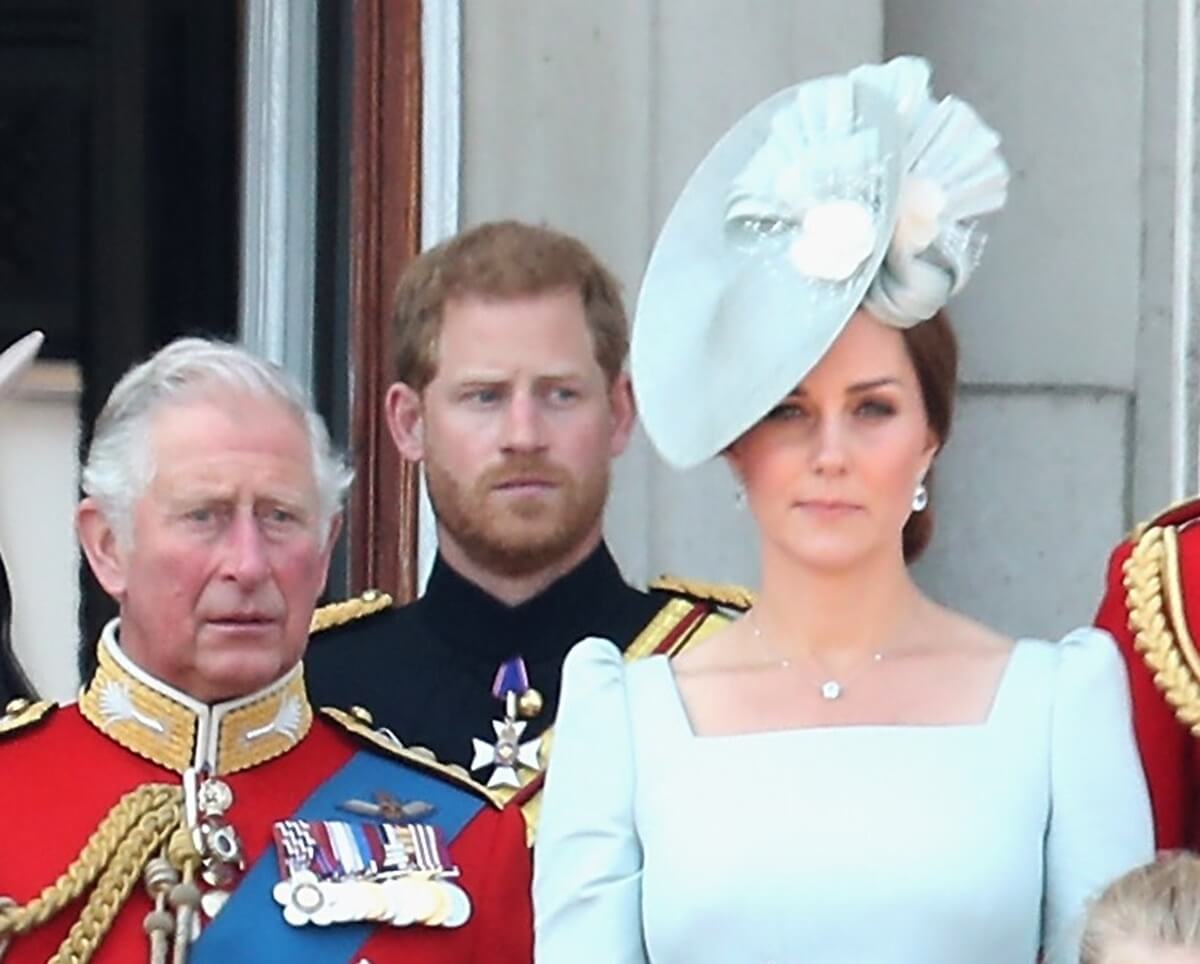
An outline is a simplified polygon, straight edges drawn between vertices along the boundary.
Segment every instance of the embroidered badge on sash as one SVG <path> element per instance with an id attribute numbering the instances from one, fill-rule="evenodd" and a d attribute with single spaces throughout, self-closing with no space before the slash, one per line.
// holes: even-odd
<path id="1" fill-rule="evenodd" d="M 281 881 L 273 889 L 274 900 L 282 906 L 285 921 L 292 926 L 321 925 L 355 922 L 376 922 L 399 927 L 412 925 L 458 927 L 470 919 L 471 903 L 464 889 L 453 881 L 460 871 L 452 862 L 440 828 L 426 824 L 354 823 L 343 821 L 292 820 L 277 821 L 272 828 Z"/>

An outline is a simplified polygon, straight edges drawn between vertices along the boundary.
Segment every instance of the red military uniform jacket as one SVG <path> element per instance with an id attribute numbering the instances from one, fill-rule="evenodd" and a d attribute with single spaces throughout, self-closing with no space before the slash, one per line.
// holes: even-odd
<path id="1" fill-rule="evenodd" d="M 314 717 L 305 696 L 301 669 L 260 693 L 216 707 L 205 707 L 137 670 L 108 638 L 102 641 L 100 664 L 78 706 L 56 710 L 44 704 L 19 709 L 0 722 L 0 894 L 24 906 L 62 874 L 123 794 L 146 783 L 180 787 L 181 772 L 203 760 L 233 795 L 226 817 L 239 836 L 247 869 L 225 888 L 233 894 L 211 920 L 202 915 L 203 928 L 188 961 L 353 961 L 487 962 L 522 964 L 532 959 L 530 864 L 520 812 L 504 810 L 484 791 L 451 769 L 402 749 L 345 713 Z M 274 887 L 282 875 L 271 833 L 274 822 L 292 817 L 349 821 L 369 819 L 329 812 L 347 798 L 368 803 L 380 796 L 421 803 L 422 821 L 434 826 L 447 820 L 450 861 L 462 871 L 457 881 L 470 901 L 470 918 L 458 928 L 360 923 L 294 926 L 284 922 Z M 142 927 L 152 905 L 137 869 L 132 892 L 124 899 L 93 960 L 120 964 L 149 959 L 149 941 Z M 12 938 L 4 964 L 48 961 L 83 910 L 90 888 L 46 922 Z"/>
<path id="2" fill-rule="evenodd" d="M 1200 848 L 1200 653 L 1196 650 L 1200 628 L 1200 499 L 1170 508 L 1141 527 L 1113 551 L 1108 567 L 1106 593 L 1096 617 L 1096 624 L 1114 635 L 1126 662 L 1131 684 L 1135 731 L 1150 791 L 1158 848 Z"/>

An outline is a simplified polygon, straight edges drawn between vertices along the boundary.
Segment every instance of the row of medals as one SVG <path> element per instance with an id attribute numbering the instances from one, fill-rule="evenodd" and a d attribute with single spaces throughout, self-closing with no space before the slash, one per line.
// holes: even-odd
<path id="1" fill-rule="evenodd" d="M 408 875 L 387 879 L 355 879 L 336 881 L 322 881 L 309 871 L 302 871 L 275 886 L 275 898 L 285 904 L 284 917 L 288 923 L 298 927 L 310 922 L 319 926 L 355 922 L 377 922 L 399 927 L 414 925 L 454 928 L 466 923 L 471 913 L 470 901 L 463 889 L 452 881 L 442 878 Z"/>
<path id="2" fill-rule="evenodd" d="M 451 880 L 422 876 L 407 875 L 391 879 L 321 881 L 309 872 L 302 872 L 277 886 L 276 900 L 286 905 L 284 915 L 289 924 L 303 924 L 305 918 L 320 926 L 341 923 L 370 921 L 400 926 L 420 925 L 454 928 L 462 925 L 470 918 L 471 904 L 464 890 Z M 214 919 L 230 896 L 230 888 L 246 866 L 238 834 L 224 816 L 233 802 L 232 790 L 222 780 L 209 778 L 199 785 L 195 797 L 198 816 L 193 840 L 201 857 L 201 878 L 209 888 L 201 896 L 201 908 L 208 919 Z M 286 886 L 289 894 L 281 901 L 280 888 Z"/>

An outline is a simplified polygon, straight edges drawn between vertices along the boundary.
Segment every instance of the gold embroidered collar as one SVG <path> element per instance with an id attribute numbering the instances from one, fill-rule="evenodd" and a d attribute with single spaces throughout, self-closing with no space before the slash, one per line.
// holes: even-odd
<path id="1" fill-rule="evenodd" d="M 117 644 L 117 620 L 111 621 L 101 633 L 96 673 L 80 695 L 79 706 L 82 715 L 103 733 L 127 749 L 180 774 L 191 766 L 217 776 L 244 770 L 287 752 L 307 734 L 312 722 L 312 710 L 308 701 L 300 663 L 276 682 L 255 693 L 216 704 L 204 704 L 148 674 L 130 660 Z"/>

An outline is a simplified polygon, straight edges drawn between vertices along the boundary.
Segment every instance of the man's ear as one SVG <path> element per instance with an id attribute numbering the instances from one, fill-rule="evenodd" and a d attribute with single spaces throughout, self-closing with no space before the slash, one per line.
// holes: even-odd
<path id="1" fill-rule="evenodd" d="M 119 542 L 117 535 L 100 505 L 91 497 L 84 497 L 78 506 L 76 522 L 79 541 L 92 571 L 102 588 L 116 601 L 121 602 L 127 589 L 125 553 Z"/>
<path id="2" fill-rule="evenodd" d="M 420 394 L 406 383 L 396 382 L 389 387 L 385 399 L 385 409 L 387 424 L 395 445 L 400 455 L 407 460 L 417 463 L 424 458 L 423 423 L 423 412 Z"/>
<path id="3" fill-rule="evenodd" d="M 636 403 L 633 395 L 630 377 L 623 371 L 618 374 L 609 390 L 609 397 L 613 421 L 610 439 L 610 456 L 615 458 L 625 450 L 631 436 L 636 419 Z"/>

